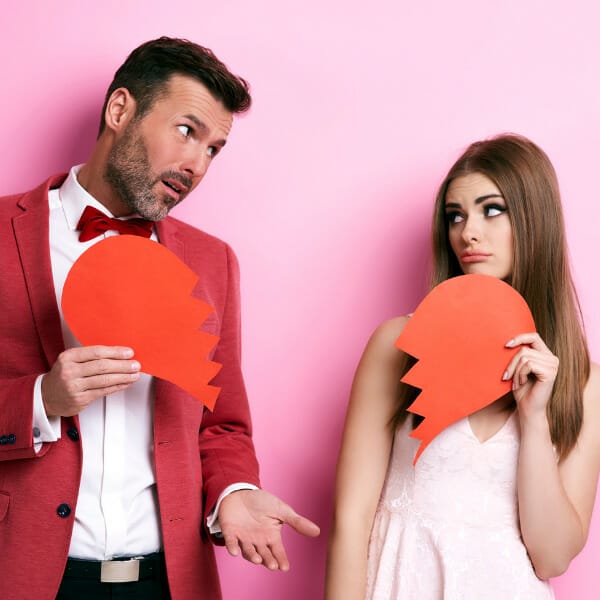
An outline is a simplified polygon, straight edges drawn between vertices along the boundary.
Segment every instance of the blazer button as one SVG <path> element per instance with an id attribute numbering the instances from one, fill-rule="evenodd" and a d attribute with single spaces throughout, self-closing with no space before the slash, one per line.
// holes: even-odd
<path id="1" fill-rule="evenodd" d="M 12 444 L 14 444 L 16 441 L 16 435 L 14 434 L 9 434 L 7 437 L 8 440 L 7 443 Z"/>
<path id="2" fill-rule="evenodd" d="M 4 445 L 8 443 L 8 439 L 7 436 L 3 435 L 4 436 L 0 436 L 0 445 Z"/>
<path id="3" fill-rule="evenodd" d="M 73 427 L 68 429 L 67 432 L 68 437 L 73 441 L 78 441 L 79 439 L 79 433 L 77 429 Z"/>
<path id="4" fill-rule="evenodd" d="M 67 518 L 71 513 L 71 507 L 67 504 L 65 503 L 58 505 L 56 513 L 62 518 Z"/>

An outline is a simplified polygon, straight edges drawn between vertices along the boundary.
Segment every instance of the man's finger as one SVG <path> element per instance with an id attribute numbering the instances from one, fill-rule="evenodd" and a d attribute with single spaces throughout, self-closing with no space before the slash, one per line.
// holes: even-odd
<path id="1" fill-rule="evenodd" d="M 320 527 L 305 517 L 298 514 L 290 507 L 286 505 L 287 510 L 284 510 L 282 516 L 280 517 L 283 522 L 287 524 L 300 534 L 311 537 L 317 537 L 320 533 Z"/>
<path id="2" fill-rule="evenodd" d="M 94 396 L 94 400 L 100 398 L 104 396 L 108 396 L 116 392 L 122 391 L 128 388 L 133 382 L 134 381 L 124 384 L 115 385 L 106 388 L 93 390 L 93 392 L 88 392 Z"/>
<path id="3" fill-rule="evenodd" d="M 132 358 L 134 354 L 133 349 L 128 347 L 114 346 L 104 346 L 99 345 L 95 346 L 84 346 L 71 348 L 61 353 L 74 362 L 84 362 L 103 359 L 111 359 L 124 360 Z"/>
<path id="4" fill-rule="evenodd" d="M 237 537 L 224 534 L 224 538 L 225 546 L 227 550 L 231 556 L 239 556 L 241 550 L 238 541 Z"/>
<path id="5" fill-rule="evenodd" d="M 274 556 L 269 547 L 265 545 L 260 546 L 256 546 L 256 551 L 260 556 L 262 560 L 263 565 L 270 570 L 276 570 L 280 566 Z"/>
<path id="6" fill-rule="evenodd" d="M 87 361 L 79 364 L 80 374 L 83 377 L 87 377 L 104 374 L 117 373 L 130 373 L 139 371 L 141 367 L 140 363 L 135 360 L 109 359 L 98 359 L 100 360 Z"/>
<path id="7" fill-rule="evenodd" d="M 81 379 L 80 382 L 81 391 L 93 390 L 97 390 L 120 385 L 128 385 L 138 380 L 140 376 L 140 372 L 135 372 L 133 373 L 112 373 L 92 376 Z"/>
<path id="8" fill-rule="evenodd" d="M 243 557 L 247 560 L 255 564 L 262 564 L 262 557 L 258 553 L 254 545 L 250 543 L 241 541 L 241 549 Z"/>
<path id="9" fill-rule="evenodd" d="M 271 552 L 278 565 L 280 570 L 285 571 L 289 571 L 289 561 L 282 542 L 280 538 L 275 543 L 271 544 Z"/>

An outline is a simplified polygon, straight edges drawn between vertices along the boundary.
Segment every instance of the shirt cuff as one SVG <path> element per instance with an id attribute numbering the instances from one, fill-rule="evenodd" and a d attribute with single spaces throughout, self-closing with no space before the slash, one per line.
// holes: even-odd
<path id="1" fill-rule="evenodd" d="M 218 537 L 222 537 L 221 529 L 218 520 L 218 510 L 223 499 L 228 495 L 236 491 L 247 489 L 248 490 L 256 490 L 260 488 L 250 483 L 241 482 L 239 483 L 231 484 L 221 493 L 217 500 L 215 507 L 207 517 L 207 526 L 210 533 Z"/>
<path id="2" fill-rule="evenodd" d="M 41 383 L 43 375 L 36 377 L 33 393 L 33 446 L 36 453 L 40 450 L 43 442 L 54 442 L 61 438 L 61 417 L 48 417 L 46 413 L 42 398 Z"/>

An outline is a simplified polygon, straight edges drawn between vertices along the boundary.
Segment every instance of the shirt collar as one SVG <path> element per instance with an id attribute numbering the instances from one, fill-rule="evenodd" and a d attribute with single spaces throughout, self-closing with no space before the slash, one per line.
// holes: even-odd
<path id="1" fill-rule="evenodd" d="M 84 189 L 78 181 L 77 175 L 83 165 L 77 165 L 71 168 L 67 177 L 59 189 L 59 197 L 66 220 L 70 229 L 75 231 L 82 214 L 86 206 L 92 206 L 108 216 L 113 217 L 111 213 L 102 203 L 97 200 Z"/>

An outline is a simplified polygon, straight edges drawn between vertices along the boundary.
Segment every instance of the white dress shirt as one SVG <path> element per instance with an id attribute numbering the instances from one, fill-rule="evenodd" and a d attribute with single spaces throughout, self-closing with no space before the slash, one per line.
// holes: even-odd
<path id="1" fill-rule="evenodd" d="M 158 551 L 162 546 L 153 455 L 153 412 L 154 404 L 153 377 L 142 372 L 139 379 L 124 391 L 112 393 L 91 403 L 79 413 L 80 435 L 83 448 L 82 474 L 69 556 L 91 560 L 105 560 L 118 556 L 142 555 Z M 86 242 L 80 242 L 76 226 L 85 207 L 89 205 L 112 217 L 106 207 L 93 198 L 77 181 L 78 166 L 73 167 L 62 186 L 49 192 L 49 243 L 54 286 L 61 319 L 63 336 L 66 349 L 80 345 L 64 321 L 61 305 L 62 291 L 66 277 L 72 265 L 83 252 L 102 239 L 118 233 L 110 231 Z M 60 438 L 60 418 L 47 418 L 42 400 L 40 375 L 36 381 L 34 392 L 34 446 L 38 452 L 43 442 L 53 442 Z M 216 517 L 220 502 L 225 495 L 239 489 L 257 489 L 252 484 L 240 483 L 228 487 L 220 496 L 215 510 L 209 515 L 208 524 L 212 532 L 220 532 Z M 157 242 L 156 232 L 150 238 Z"/>

